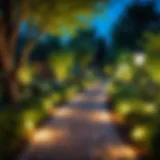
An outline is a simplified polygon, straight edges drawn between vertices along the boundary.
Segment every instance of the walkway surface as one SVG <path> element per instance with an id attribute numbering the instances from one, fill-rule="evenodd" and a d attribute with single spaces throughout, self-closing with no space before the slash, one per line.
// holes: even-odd
<path id="1" fill-rule="evenodd" d="M 121 123 L 119 118 L 115 115 L 111 114 L 107 109 L 106 102 L 106 95 L 104 87 L 104 82 L 98 82 L 93 85 L 88 89 L 76 97 L 74 100 L 58 109 L 57 110 L 53 119 L 49 120 L 44 127 L 37 131 L 33 137 L 31 143 L 22 155 L 20 156 L 19 160 L 136 160 L 135 156 L 136 154 L 134 150 L 129 145 L 125 144 L 121 138 L 118 134 L 116 128 L 114 124 Z"/>

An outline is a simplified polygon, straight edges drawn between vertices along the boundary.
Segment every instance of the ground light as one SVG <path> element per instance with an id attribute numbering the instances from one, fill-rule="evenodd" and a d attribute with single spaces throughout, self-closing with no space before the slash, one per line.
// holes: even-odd
<path id="1" fill-rule="evenodd" d="M 137 158 L 137 154 L 136 149 L 135 149 L 131 146 L 126 145 L 122 144 L 120 145 L 108 145 L 110 146 L 106 147 L 105 152 L 106 157 L 107 157 L 114 160 L 121 159 L 133 160 L 137 159 L 136 156 Z"/>
<path id="2" fill-rule="evenodd" d="M 123 122 L 122 118 L 118 115 L 114 113 L 111 112 L 111 113 L 103 111 L 100 112 L 96 111 L 94 112 L 92 112 L 89 117 L 90 119 L 91 120 L 95 122 L 102 123 L 116 123 L 114 122 L 119 123 L 123 123 Z"/>
<path id="3" fill-rule="evenodd" d="M 67 108 L 64 108 L 57 110 L 56 115 L 56 117 L 62 117 L 60 118 L 64 117 L 65 118 L 74 116 L 75 110 L 73 109 Z"/>
<path id="4" fill-rule="evenodd" d="M 44 145 L 53 144 L 57 144 L 55 143 L 61 140 L 67 135 L 65 131 L 61 129 L 53 128 L 49 128 L 45 127 L 47 128 L 43 128 L 36 131 L 35 132 L 34 134 L 30 140 L 31 143 L 35 145 Z"/>

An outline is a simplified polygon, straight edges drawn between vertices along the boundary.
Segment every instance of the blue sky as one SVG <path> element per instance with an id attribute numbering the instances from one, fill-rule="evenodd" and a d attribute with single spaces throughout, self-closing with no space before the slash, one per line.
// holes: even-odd
<path id="1" fill-rule="evenodd" d="M 107 7 L 104 13 L 104 15 L 102 19 L 100 16 L 95 17 L 95 20 L 94 20 L 92 25 L 97 28 L 97 36 L 100 36 L 105 37 L 105 38 L 109 44 L 110 43 L 112 42 L 112 32 L 114 28 L 114 27 L 120 18 L 125 12 L 125 10 L 130 6 L 128 5 L 132 5 L 132 2 L 136 1 L 134 0 L 111 0 L 111 1 Z M 155 1 L 156 5 L 156 8 L 155 8 L 159 13 L 160 11 L 160 0 L 140 0 L 138 1 L 144 4 L 151 1 Z"/>
<path id="2" fill-rule="evenodd" d="M 109 42 L 111 42 L 112 38 L 112 29 L 113 29 L 115 24 L 118 20 L 123 14 L 127 8 L 132 2 L 134 0 L 111 0 L 109 4 L 107 6 L 103 13 L 99 15 L 95 15 L 93 22 L 91 23 L 91 27 L 92 27 L 96 28 L 97 33 L 95 34 L 98 36 L 103 37 Z M 68 41 L 69 36 L 67 36 L 63 38 L 64 44 L 67 40 Z"/>
<path id="3" fill-rule="evenodd" d="M 99 15 L 95 15 L 95 16 L 91 24 L 91 28 L 92 27 L 96 28 L 97 34 L 96 32 L 97 36 L 99 36 L 104 37 L 107 41 L 109 43 L 113 42 L 112 41 L 112 32 L 114 28 L 114 27 L 120 18 L 124 14 L 126 9 L 131 5 L 134 0 L 110 0 L 109 4 L 107 4 L 106 8 L 103 13 L 104 14 Z M 156 8 L 156 10 L 160 12 L 160 0 L 139 0 L 139 2 L 141 1 L 144 5 L 147 2 L 151 1 L 155 1 L 157 3 Z M 26 32 L 26 24 L 23 24 L 21 28 L 21 32 L 25 34 Z M 63 38 L 63 42 L 69 41 L 68 40 L 68 36 L 66 36 Z"/>
<path id="4" fill-rule="evenodd" d="M 110 43 L 111 40 L 112 30 L 113 29 L 115 24 L 118 20 L 124 13 L 128 6 L 131 4 L 132 0 L 112 0 L 108 5 L 105 11 L 104 12 L 103 18 L 99 17 L 101 16 L 96 16 L 94 20 L 92 25 L 95 27 L 96 27 L 97 31 L 97 36 L 101 36 L 107 38 L 107 39 Z"/>

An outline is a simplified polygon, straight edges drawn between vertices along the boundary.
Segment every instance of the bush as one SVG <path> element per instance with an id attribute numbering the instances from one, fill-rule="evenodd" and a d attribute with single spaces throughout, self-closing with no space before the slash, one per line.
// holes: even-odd
<path id="1" fill-rule="evenodd" d="M 26 141 L 29 140 L 29 137 L 34 130 L 39 124 L 42 120 L 43 120 L 48 116 L 47 112 L 43 107 L 43 105 L 40 105 L 40 101 L 38 104 L 37 102 L 39 101 L 31 101 L 33 102 L 24 103 L 23 101 L 23 107 L 17 109 L 13 108 L 1 110 L 0 115 L 0 156 L 2 160 L 10 159 L 14 157 L 18 150 L 22 148 L 24 146 L 24 142 L 28 142 Z"/>

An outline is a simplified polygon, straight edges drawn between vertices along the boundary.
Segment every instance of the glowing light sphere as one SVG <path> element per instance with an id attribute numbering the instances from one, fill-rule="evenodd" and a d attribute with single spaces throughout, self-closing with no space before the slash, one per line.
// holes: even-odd
<path id="1" fill-rule="evenodd" d="M 136 53 L 134 56 L 134 62 L 136 66 L 142 66 L 145 62 L 146 58 L 144 54 L 145 53 Z"/>
<path id="2" fill-rule="evenodd" d="M 136 141 L 143 141 L 147 140 L 148 134 L 148 130 L 146 126 L 138 126 L 136 127 L 132 130 L 131 135 L 132 139 Z"/>
<path id="3" fill-rule="evenodd" d="M 106 157 L 108 157 L 108 155 L 110 159 L 115 159 L 113 160 L 122 159 L 133 160 L 137 159 L 136 156 L 137 158 L 137 154 L 135 148 L 131 146 L 127 146 L 127 145 L 122 144 L 120 145 L 108 145 L 110 146 L 106 147 L 105 151 L 106 153 Z"/>
<path id="4" fill-rule="evenodd" d="M 55 134 L 51 131 L 53 130 L 47 129 L 42 129 L 44 130 L 37 131 L 33 137 L 32 138 L 32 142 L 35 143 L 47 143 L 47 142 L 51 141 L 51 140 L 54 135 Z"/>
<path id="5" fill-rule="evenodd" d="M 36 131 L 32 137 L 31 136 L 30 142 L 34 144 L 34 145 L 38 145 L 41 144 L 46 145 L 51 144 L 49 143 L 55 144 L 60 140 L 61 140 L 66 136 L 67 136 L 68 131 L 67 133 L 67 131 L 62 129 L 50 128 L 46 127 Z"/>
<path id="6" fill-rule="evenodd" d="M 117 107 L 117 112 L 121 114 L 122 116 L 126 116 L 127 115 L 131 112 L 132 112 L 133 109 L 131 104 L 127 102 L 121 102 L 117 105 L 116 109 Z"/>

